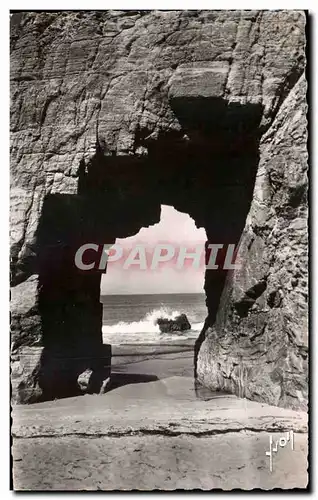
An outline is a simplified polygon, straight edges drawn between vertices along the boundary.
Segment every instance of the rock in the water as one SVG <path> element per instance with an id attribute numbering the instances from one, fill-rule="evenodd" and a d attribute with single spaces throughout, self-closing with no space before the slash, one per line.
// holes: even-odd
<path id="1" fill-rule="evenodd" d="M 187 316 L 185 314 L 181 314 L 174 319 L 160 318 L 156 321 L 160 329 L 161 333 L 165 333 L 178 332 L 187 330 L 191 329 L 191 325 L 188 320 Z"/>

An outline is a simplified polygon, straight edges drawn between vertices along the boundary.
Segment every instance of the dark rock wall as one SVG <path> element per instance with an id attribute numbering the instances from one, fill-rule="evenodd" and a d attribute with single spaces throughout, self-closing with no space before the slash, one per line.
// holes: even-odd
<path id="1" fill-rule="evenodd" d="M 307 375 L 308 337 L 308 276 L 307 194 L 306 105 L 304 97 L 306 90 L 305 79 L 301 78 L 283 103 L 272 125 L 262 138 L 260 145 L 260 160 L 252 203 L 240 244 L 241 269 L 228 274 L 215 324 L 205 332 L 205 340 L 201 346 L 198 358 L 198 377 L 204 384 L 214 388 L 225 389 L 251 399 L 269 402 L 270 404 L 295 408 L 306 408 L 308 395 Z"/>
<path id="2" fill-rule="evenodd" d="M 305 55 L 305 15 L 300 11 L 108 11 L 14 14 L 11 19 L 11 203 L 12 337 L 14 356 L 22 356 L 24 347 L 39 343 L 46 350 L 41 362 L 46 364 L 61 351 L 66 356 L 94 358 L 101 343 L 101 308 L 99 302 L 100 272 L 82 275 L 74 266 L 74 252 L 82 242 L 110 243 L 116 238 L 135 234 L 138 230 L 159 220 L 161 203 L 170 204 L 192 216 L 199 227 L 205 227 L 210 243 L 238 243 L 241 237 L 243 270 L 231 274 L 207 272 L 205 286 L 209 318 L 196 346 L 196 374 L 203 383 L 213 388 L 224 388 L 250 398 L 286 406 L 301 407 L 306 401 L 306 348 L 307 344 L 306 225 L 306 85 L 304 79 Z M 34 369 L 27 383 L 31 393 L 38 390 L 40 370 Z M 74 381 L 80 370 L 91 369 L 91 361 L 75 369 Z"/>

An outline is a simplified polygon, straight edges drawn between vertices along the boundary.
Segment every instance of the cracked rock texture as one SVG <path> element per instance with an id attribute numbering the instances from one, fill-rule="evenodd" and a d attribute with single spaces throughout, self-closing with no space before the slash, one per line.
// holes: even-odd
<path id="1" fill-rule="evenodd" d="M 215 323 L 207 330 L 198 357 L 198 375 L 201 382 L 214 389 L 227 390 L 241 396 L 281 406 L 306 409 L 308 398 L 307 362 L 308 350 L 308 292 L 307 175 L 305 82 L 303 76 L 294 87 L 280 108 L 272 125 L 262 137 L 260 145 L 260 159 L 252 203 L 240 244 L 239 261 L 242 267 L 228 275 Z"/>
<path id="2" fill-rule="evenodd" d="M 160 202 L 172 204 L 191 215 L 199 226 L 205 226 L 209 238 L 217 242 L 227 241 L 222 231 L 231 226 L 241 199 L 249 201 L 244 186 L 255 181 L 252 175 L 246 180 L 242 173 L 241 188 L 234 195 L 209 193 L 209 178 L 213 179 L 213 161 L 205 152 L 225 145 L 219 154 L 227 159 L 228 137 L 244 138 L 246 122 L 249 128 L 245 161 L 256 169 L 256 181 L 248 216 L 241 210 L 245 225 L 241 241 L 242 268 L 229 275 L 218 309 L 219 292 L 207 277 L 205 285 L 208 311 L 207 328 L 198 339 L 196 371 L 201 382 L 214 389 L 221 388 L 249 398 L 287 407 L 305 408 L 307 400 L 307 194 L 305 43 L 305 14 L 298 11 L 107 11 L 103 12 L 34 12 L 13 14 L 11 21 L 11 180 L 12 342 L 17 361 L 19 349 L 41 342 L 47 325 L 64 324 L 56 309 L 54 319 L 42 318 L 51 290 L 47 285 L 41 311 L 38 305 L 43 283 L 39 277 L 38 231 L 46 199 L 60 203 L 59 224 L 68 223 L 74 233 L 82 231 L 82 218 L 73 216 L 79 205 L 70 201 L 79 194 L 79 171 L 88 168 L 97 157 L 96 136 L 113 161 L 139 159 L 146 160 L 154 144 L 164 135 L 173 151 L 175 137 L 182 154 L 181 138 L 194 150 L 198 183 L 184 201 L 160 198 L 160 184 L 149 187 L 146 172 L 153 168 L 152 162 L 135 174 L 136 199 L 132 198 L 132 186 L 125 187 L 115 168 L 107 169 L 110 185 L 118 185 L 118 199 L 129 195 L 131 203 L 147 196 L 133 222 L 111 230 L 107 241 L 136 233 L 140 227 L 158 222 Z M 71 291 L 76 311 L 86 311 L 79 323 L 90 326 L 101 313 L 98 302 L 99 276 Z M 16 385 L 21 392 L 28 386 L 31 399 L 39 391 L 36 366 L 31 373 L 16 369 Z M 94 345 L 90 354 L 93 359 L 101 341 L 100 326 L 96 319 L 94 329 Z M 240 171 L 234 153 L 227 163 L 236 172 Z M 189 173 L 182 164 L 173 185 Z M 205 160 L 211 170 L 200 177 L 200 166 Z M 63 295 L 63 309 L 71 315 L 66 299 Z M 206 135 L 212 122 L 215 134 Z M 235 133 L 227 135 L 235 121 Z M 218 200 L 212 210 L 209 199 Z M 53 244 L 60 248 L 59 236 Z M 80 374 L 91 366 L 81 366 Z M 77 283 L 71 274 L 68 282 Z M 134 214 L 130 207 L 124 214 Z M 88 351 L 85 341 L 81 350 Z"/>

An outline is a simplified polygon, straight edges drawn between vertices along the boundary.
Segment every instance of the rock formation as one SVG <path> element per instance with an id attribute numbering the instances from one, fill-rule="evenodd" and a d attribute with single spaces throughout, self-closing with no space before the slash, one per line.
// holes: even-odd
<path id="1" fill-rule="evenodd" d="M 199 227 L 205 227 L 209 242 L 240 244 L 241 269 L 231 273 L 207 271 L 205 285 L 208 318 L 196 346 L 196 375 L 206 386 L 225 389 L 249 398 L 295 408 L 304 407 L 307 399 L 307 158 L 306 147 L 305 14 L 297 11 L 84 11 L 78 12 L 35 12 L 11 15 L 11 331 L 13 350 L 13 396 L 17 401 L 59 396 L 63 380 L 70 393 L 76 389 L 78 376 L 88 369 L 101 372 L 110 363 L 108 350 L 103 358 L 101 330 L 102 313 L 99 297 L 101 271 L 80 272 L 74 264 L 74 254 L 81 244 L 91 242 L 102 244 L 135 234 L 140 228 L 159 221 L 161 204 L 167 204 L 189 214 Z M 34 344 L 43 348 L 36 367 L 26 361 Z"/>
<path id="2" fill-rule="evenodd" d="M 229 275 L 222 295 L 221 302 L 214 325 L 204 333 L 205 340 L 201 346 L 197 362 L 199 379 L 205 384 L 214 388 L 225 389 L 250 399 L 265 400 L 274 405 L 306 409 L 308 393 L 307 378 L 308 332 L 307 313 L 308 301 L 307 278 L 308 269 L 307 254 L 308 250 L 307 221 L 307 177 L 305 80 L 301 78 L 284 101 L 271 127 L 264 135 L 260 143 L 260 159 L 253 199 L 240 244 L 240 261 L 243 267 Z"/>
<path id="3" fill-rule="evenodd" d="M 191 325 L 188 320 L 187 316 L 184 314 L 180 314 L 182 315 L 179 315 L 173 319 L 164 318 L 160 318 L 156 321 L 159 327 L 161 332 L 164 333 L 180 332 L 185 331 L 191 329 Z"/>

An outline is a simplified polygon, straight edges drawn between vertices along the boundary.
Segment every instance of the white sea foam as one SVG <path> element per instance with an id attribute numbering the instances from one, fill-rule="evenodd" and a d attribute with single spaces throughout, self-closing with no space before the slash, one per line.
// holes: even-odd
<path id="1" fill-rule="evenodd" d="M 135 341 L 139 342 L 144 341 L 154 341 L 165 338 L 168 340 L 169 338 L 174 339 L 181 336 L 177 334 L 161 334 L 159 327 L 156 323 L 158 318 L 165 318 L 172 319 L 181 314 L 179 311 L 173 311 L 167 308 L 162 307 L 162 308 L 154 310 L 146 314 L 144 318 L 139 321 L 127 322 L 122 321 L 112 325 L 104 325 L 102 328 L 104 342 L 114 341 L 115 337 L 117 341 L 124 342 Z M 182 338 L 189 338 L 196 337 L 198 333 L 202 330 L 204 323 L 200 322 L 198 323 L 192 323 L 191 330 L 182 332 Z M 119 340 L 120 333 L 122 335 Z"/>

